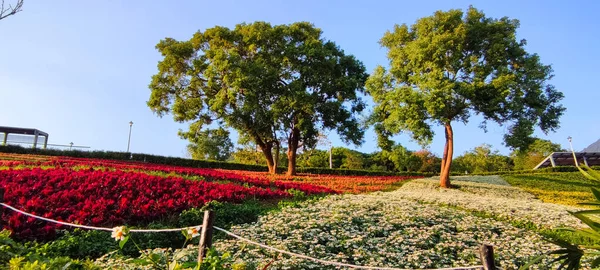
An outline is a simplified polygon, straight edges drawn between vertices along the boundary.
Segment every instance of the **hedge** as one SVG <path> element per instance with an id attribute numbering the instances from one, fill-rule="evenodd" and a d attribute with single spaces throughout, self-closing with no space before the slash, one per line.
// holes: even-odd
<path id="1" fill-rule="evenodd" d="M 548 167 L 535 170 L 528 170 L 506 171 L 487 172 L 479 173 L 473 173 L 470 175 L 507 175 L 530 174 L 540 173 L 561 172 L 578 172 L 579 170 L 574 166 L 559 166 L 555 167 Z M 591 168 L 595 170 L 600 170 L 600 166 L 592 166 Z"/>
<path id="2" fill-rule="evenodd" d="M 80 158 L 119 160 L 143 162 L 158 164 L 202 168 L 211 168 L 254 171 L 268 171 L 268 167 L 263 165 L 254 165 L 220 161 L 197 160 L 175 157 L 170 157 L 138 153 L 117 152 L 109 151 L 91 151 L 69 150 L 47 149 L 39 149 L 27 148 L 15 145 L 9 145 L 5 146 L 0 146 L 0 153 L 31 154 L 53 156 L 62 156 Z M 316 168 L 303 168 L 299 167 L 296 172 L 303 173 L 338 175 L 357 176 L 429 176 L 434 174 L 428 173 L 406 172 L 391 172 L 363 170 Z"/>

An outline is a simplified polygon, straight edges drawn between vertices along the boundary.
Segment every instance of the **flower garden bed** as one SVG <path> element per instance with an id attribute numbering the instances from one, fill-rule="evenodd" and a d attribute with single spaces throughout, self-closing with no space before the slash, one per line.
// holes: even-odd
<path id="1" fill-rule="evenodd" d="M 512 222 L 529 221 L 538 224 L 541 229 L 549 229 L 561 226 L 579 226 L 578 221 L 567 214 L 565 210 L 573 208 L 541 202 L 522 190 L 509 186 L 497 177 L 480 177 L 476 179 L 463 178 L 452 183 L 460 187 L 453 190 L 443 190 L 437 187 L 435 179 L 413 180 L 396 191 L 356 195 L 334 195 L 315 202 L 308 202 L 263 216 L 256 223 L 234 226 L 231 230 L 240 236 L 266 244 L 273 247 L 325 260 L 360 265 L 417 269 L 424 268 L 459 267 L 479 265 L 478 248 L 482 243 L 493 244 L 497 265 L 503 269 L 517 269 L 535 257 L 545 252 L 556 249 L 556 246 L 544 240 L 537 228 L 517 227 Z M 262 269 L 268 264 L 268 269 L 340 269 L 333 266 L 329 266 L 268 251 L 237 240 L 217 240 L 214 247 L 222 253 L 229 253 L 233 259 L 228 266 L 240 269 Z M 95 262 L 104 267 L 118 266 L 126 269 L 135 269 L 140 266 L 130 259 L 111 259 L 104 257 Z M 197 246 L 162 252 L 173 253 L 181 263 L 195 260 Z M 558 265 L 547 258 L 530 269 L 555 269 Z M 585 269 L 589 268 L 589 262 L 584 262 Z"/>

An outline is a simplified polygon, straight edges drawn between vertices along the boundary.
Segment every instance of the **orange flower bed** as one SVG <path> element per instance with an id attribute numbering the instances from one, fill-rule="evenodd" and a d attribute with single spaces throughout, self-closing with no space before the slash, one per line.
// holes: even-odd
<path id="1" fill-rule="evenodd" d="M 296 176 L 285 176 L 284 174 L 272 175 L 265 172 L 257 172 L 234 170 L 220 170 L 225 172 L 260 178 L 266 178 L 272 181 L 278 180 L 279 181 L 294 183 L 305 183 L 329 188 L 340 192 L 357 194 L 360 193 L 372 192 L 386 190 L 392 188 L 395 184 L 412 179 L 423 178 L 422 176 L 349 176 L 327 175 L 309 174 L 303 173 Z"/>

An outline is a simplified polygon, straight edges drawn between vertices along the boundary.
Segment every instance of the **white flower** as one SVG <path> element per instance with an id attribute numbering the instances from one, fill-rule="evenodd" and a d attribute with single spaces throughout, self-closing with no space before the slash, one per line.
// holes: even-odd
<path id="1" fill-rule="evenodd" d="M 191 236 L 191 238 L 192 238 L 196 237 L 200 235 L 200 226 L 196 227 L 191 227 L 187 229 L 187 234 Z"/>
<path id="2" fill-rule="evenodd" d="M 127 233 L 126 227 L 124 226 L 117 226 L 112 229 L 111 237 L 115 239 L 116 241 L 120 241 L 124 239 Z"/>

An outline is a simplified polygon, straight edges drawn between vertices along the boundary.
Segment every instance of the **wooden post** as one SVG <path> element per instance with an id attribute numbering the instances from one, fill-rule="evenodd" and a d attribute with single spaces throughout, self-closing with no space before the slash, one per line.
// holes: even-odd
<path id="1" fill-rule="evenodd" d="M 4 192 L 5 192 L 4 188 L 0 187 L 0 203 L 4 203 Z M 0 206 L 0 217 L 1 219 L 3 214 L 4 208 L 5 207 Z"/>
<path id="2" fill-rule="evenodd" d="M 213 224 L 215 215 L 213 211 L 208 210 L 204 212 L 204 216 L 202 228 L 201 232 L 199 245 L 198 264 L 200 265 L 203 259 L 206 255 L 207 250 L 212 246 Z"/>
<path id="3" fill-rule="evenodd" d="M 482 262 L 483 268 L 485 270 L 496 270 L 495 266 L 493 250 L 493 246 L 492 245 L 483 244 L 480 248 L 480 258 Z"/>

